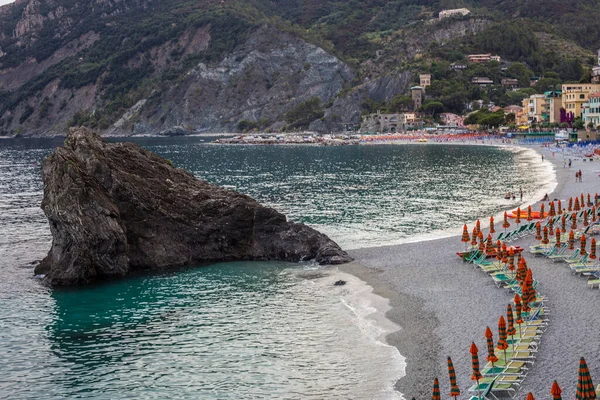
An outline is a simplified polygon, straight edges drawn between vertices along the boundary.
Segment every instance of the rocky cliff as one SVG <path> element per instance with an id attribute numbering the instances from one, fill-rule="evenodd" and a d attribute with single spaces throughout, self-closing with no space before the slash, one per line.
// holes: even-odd
<path id="1" fill-rule="evenodd" d="M 106 143 L 96 134 L 85 128 L 72 128 L 66 139 L 64 147 L 58 148 L 43 162 L 42 169 L 44 192 L 42 207 L 49 220 L 53 241 L 51 250 L 35 271 L 42 274 L 51 285 L 65 285 L 89 282 L 100 278 L 124 276 L 131 272 L 141 270 L 155 270 L 210 261 L 235 260 L 284 260 L 288 261 L 315 260 L 322 264 L 336 264 L 350 261 L 350 257 L 326 236 L 305 225 L 288 222 L 285 216 L 270 208 L 262 206 L 250 197 L 199 180 L 184 170 L 172 166 L 170 162 L 131 143 Z"/>

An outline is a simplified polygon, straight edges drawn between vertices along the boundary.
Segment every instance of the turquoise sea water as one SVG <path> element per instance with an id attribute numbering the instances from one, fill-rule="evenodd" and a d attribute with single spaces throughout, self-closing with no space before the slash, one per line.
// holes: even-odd
<path id="1" fill-rule="evenodd" d="M 248 262 L 211 265 L 68 290 L 49 290 L 32 277 L 32 262 L 41 259 L 49 249 L 51 239 L 46 220 L 38 205 L 43 194 L 38 162 L 60 141 L 22 141 L 0 140 L 0 375 L 0 398 L 12 399 L 65 398 L 197 398 L 208 399 L 301 398 L 305 399 L 396 398 L 390 387 L 402 373 L 402 362 L 396 350 L 380 342 L 380 331 L 368 317 L 370 306 L 348 292 L 321 283 L 319 267 L 309 264 Z M 529 151 L 473 146 L 435 145 L 324 147 L 212 146 L 195 138 L 172 139 L 137 139 L 140 144 L 172 160 L 176 164 L 213 183 L 230 186 L 286 213 L 293 220 L 304 222 L 324 231 L 346 248 L 387 244 L 456 231 L 464 221 L 495 214 L 516 204 L 502 199 L 505 191 L 522 187 L 529 198 L 536 198 L 552 182 L 548 169 Z"/>

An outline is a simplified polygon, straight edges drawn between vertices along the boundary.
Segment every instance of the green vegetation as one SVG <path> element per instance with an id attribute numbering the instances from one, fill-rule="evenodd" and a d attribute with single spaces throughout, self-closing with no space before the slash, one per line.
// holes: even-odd
<path id="1" fill-rule="evenodd" d="M 473 125 L 477 124 L 487 128 L 496 128 L 507 123 L 511 123 L 514 122 L 514 115 L 510 118 L 512 121 L 507 121 L 503 111 L 492 112 L 488 110 L 480 110 L 470 114 L 466 119 L 464 123 L 467 125 Z"/>
<path id="2" fill-rule="evenodd" d="M 288 112 L 285 116 L 289 129 L 306 129 L 312 121 L 322 118 L 324 114 L 324 112 L 319 98 L 315 97 L 300 104 L 292 110 Z"/>

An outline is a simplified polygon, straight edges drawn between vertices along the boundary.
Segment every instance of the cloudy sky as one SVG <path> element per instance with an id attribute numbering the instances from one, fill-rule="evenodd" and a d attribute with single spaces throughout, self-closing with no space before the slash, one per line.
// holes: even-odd
<path id="1" fill-rule="evenodd" d="M 9 4 L 7 3 L 11 3 L 15 0 L 0 0 L 0 5 Z"/>

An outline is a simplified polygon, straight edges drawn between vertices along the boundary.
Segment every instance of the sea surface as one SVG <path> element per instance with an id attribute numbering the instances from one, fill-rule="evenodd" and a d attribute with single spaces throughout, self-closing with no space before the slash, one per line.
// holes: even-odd
<path id="1" fill-rule="evenodd" d="M 340 289 L 324 283 L 322 268 L 309 263 L 253 262 L 223 263 L 130 278 L 83 288 L 50 290 L 32 275 L 33 264 L 49 250 L 51 238 L 47 221 L 39 206 L 44 192 L 39 172 L 41 159 L 62 142 L 58 140 L 1 140 L 0 145 L 0 377 L 0 399 L 124 399 L 128 398 L 251 399 L 388 399 L 401 398 L 391 387 L 404 373 L 404 361 L 398 351 L 382 342 L 385 332 L 370 316 L 374 307 L 356 286 Z M 507 191 L 525 190 L 524 203 L 537 200 L 554 185 L 551 167 L 530 150 L 480 146 L 423 144 L 332 147 L 300 146 L 278 147 L 213 145 L 200 138 L 146 138 L 134 140 L 208 181 L 244 192 L 288 215 L 291 220 L 306 223 L 325 232 L 345 248 L 385 245 L 460 233 L 461 224 L 514 208 L 520 202 L 503 199 Z"/>

